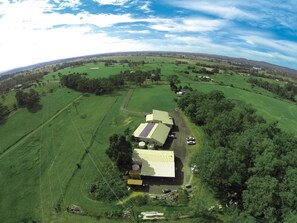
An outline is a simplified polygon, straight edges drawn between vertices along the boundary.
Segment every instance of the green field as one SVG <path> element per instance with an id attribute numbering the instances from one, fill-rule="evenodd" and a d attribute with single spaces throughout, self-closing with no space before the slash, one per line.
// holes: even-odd
<path id="1" fill-rule="evenodd" d="M 176 107 L 176 103 L 174 101 L 174 97 L 175 97 L 174 93 L 170 91 L 170 87 L 167 85 L 153 85 L 151 86 L 143 87 L 135 89 L 131 98 L 130 99 L 129 103 L 127 105 L 127 109 L 135 111 L 146 112 L 148 113 L 152 111 L 152 109 L 156 109 L 168 111 Z"/>
<path id="2" fill-rule="evenodd" d="M 89 78 L 106 77 L 118 73 L 122 70 L 130 69 L 127 64 L 115 64 L 106 68 L 103 63 L 89 63 L 81 67 L 67 68 L 51 73 L 44 77 L 44 85 L 36 88 L 42 95 L 41 99 L 42 109 L 32 114 L 26 109 L 19 109 L 10 116 L 0 127 L 0 189 L 0 216 L 1 222 L 16 222 L 27 217 L 32 217 L 42 222 L 98 222 L 96 216 L 101 216 L 99 222 L 124 222 L 104 218 L 101 214 L 108 211 L 128 208 L 128 204 L 120 199 L 112 202 L 102 202 L 91 199 L 88 193 L 91 183 L 99 176 L 105 179 L 109 173 L 106 168 L 113 165 L 105 153 L 109 140 L 109 136 L 115 133 L 122 133 L 127 128 L 134 130 L 143 119 L 142 112 L 148 113 L 153 109 L 169 111 L 176 108 L 175 95 L 171 90 L 166 80 L 169 75 L 177 74 L 181 81 L 181 85 L 188 85 L 195 89 L 206 92 L 213 90 L 221 90 L 228 98 L 243 101 L 251 105 L 269 122 L 278 121 L 280 128 L 297 136 L 297 106 L 292 103 L 279 99 L 271 93 L 258 88 L 252 88 L 246 81 L 248 77 L 237 75 L 213 75 L 214 82 L 196 82 L 182 74 L 188 65 L 184 64 L 177 66 L 173 63 L 181 58 L 143 56 L 128 58 L 137 61 L 145 60 L 147 64 L 132 69 L 150 70 L 160 67 L 162 82 L 155 84 L 149 83 L 142 86 L 116 92 L 111 95 L 98 96 L 82 94 L 63 87 L 59 87 L 59 74 L 66 75 L 75 72 L 86 72 Z M 203 200 L 208 207 L 217 203 L 213 193 L 195 176 L 191 182 L 195 188 L 194 198 Z M 152 211 L 156 210 L 169 214 L 176 215 L 180 213 L 187 214 L 187 207 L 179 207 L 157 206 L 150 204 L 143 206 L 136 207 L 136 211 Z M 199 139 L 197 145 L 189 150 L 189 155 L 194 153 L 207 142 L 201 129 L 186 120 L 194 136 Z M 85 215 L 77 215 L 68 213 L 65 208 L 74 204 L 80 206 Z M 9 92 L 2 102 L 11 107 L 15 103 L 14 92 Z M 56 213 L 55 208 L 59 202 L 61 206 L 61 211 Z M 189 64 L 196 64 L 195 60 L 188 59 Z M 89 69 L 99 66 L 98 70 Z M 132 116 L 129 111 L 137 113 Z M 124 59 L 124 56 L 116 59 Z M 183 222 L 189 222 L 186 218 Z M 50 88 L 53 92 L 49 93 Z"/>
<path id="3" fill-rule="evenodd" d="M 207 92 L 214 90 L 218 90 L 223 92 L 227 98 L 239 100 L 251 105 L 256 109 L 258 113 L 266 119 L 266 120 L 271 122 L 275 121 L 279 121 L 279 127 L 297 136 L 297 128 L 296 130 L 297 122 L 297 106 L 291 103 L 277 99 L 264 95 L 259 94 L 227 86 L 212 85 L 200 84 L 192 84 L 191 86 L 195 89 L 200 91 Z"/>

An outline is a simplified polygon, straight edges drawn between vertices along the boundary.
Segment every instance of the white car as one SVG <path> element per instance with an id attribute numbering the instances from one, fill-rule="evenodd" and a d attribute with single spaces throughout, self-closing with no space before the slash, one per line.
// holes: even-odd
<path id="1" fill-rule="evenodd" d="M 195 145 L 196 144 L 195 140 L 187 140 L 187 144 L 190 145 Z"/>
<path id="2" fill-rule="evenodd" d="M 185 140 L 190 141 L 195 141 L 195 138 L 193 136 L 189 136 L 185 138 L 187 139 Z"/>

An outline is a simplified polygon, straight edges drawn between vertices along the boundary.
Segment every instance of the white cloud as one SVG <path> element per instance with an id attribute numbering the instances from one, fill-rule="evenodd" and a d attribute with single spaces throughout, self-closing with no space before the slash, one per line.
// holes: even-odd
<path id="1" fill-rule="evenodd" d="M 297 59 L 293 57 L 281 54 L 282 53 L 274 52 L 264 52 L 253 50 L 247 49 L 243 49 L 242 51 L 246 57 L 255 58 L 256 55 L 257 59 L 263 60 L 270 61 L 274 63 L 278 63 L 279 65 L 279 60 L 282 60 L 290 62 L 297 62 Z"/>
<path id="2" fill-rule="evenodd" d="M 138 8 L 142 10 L 145 12 L 147 12 L 147 13 L 152 11 L 150 8 L 150 6 L 151 2 L 147 1 L 143 4 L 143 5 Z"/>
<path id="3" fill-rule="evenodd" d="M 53 5 L 47 4 L 46 2 L 37 0 L 37 1 L 30 0 L 28 1 L 20 2 L 12 4 L 7 4 L 0 7 L 0 14 L 3 15 L 0 21 L 0 30 L 23 29 L 46 29 L 61 25 L 94 25 L 100 27 L 106 27 L 114 25 L 118 23 L 127 23 L 136 21 L 128 14 L 117 15 L 111 14 L 91 14 L 83 12 L 76 14 L 60 14 L 56 12 L 46 13 L 53 9 Z"/>
<path id="4" fill-rule="evenodd" d="M 124 39 L 110 36 L 106 33 L 102 32 L 98 33 L 90 33 L 91 28 L 85 27 L 69 27 L 67 28 L 63 27 L 61 28 L 46 30 L 31 30 L 23 31 L 21 37 L 16 33 L 10 33 L 10 35 L 1 40 L 0 49 L 0 58 L 1 64 L 0 71 L 2 71 L 31 64 L 47 61 L 78 56 L 109 52 L 132 51 L 154 49 L 154 47 L 144 42 L 130 39 Z"/>
<path id="5" fill-rule="evenodd" d="M 241 18 L 248 19 L 256 19 L 260 16 L 252 13 L 239 8 L 237 5 L 242 1 L 230 1 L 226 0 L 222 1 L 217 1 L 215 0 L 210 2 L 208 1 L 200 1 L 190 0 L 178 1 L 174 0 L 173 2 L 172 0 L 167 3 L 172 4 L 179 7 L 191 10 L 194 10 L 214 15 L 218 16 L 222 18 L 231 19 Z"/>
<path id="6" fill-rule="evenodd" d="M 150 25 L 150 28 L 160 31 L 177 32 L 205 32 L 218 30 L 222 28 L 227 25 L 227 22 L 223 20 L 217 19 L 196 18 L 178 19 L 172 20 L 174 19 L 162 19 L 154 18 L 156 19 L 147 20 L 152 22 L 152 25 Z"/>
<path id="7" fill-rule="evenodd" d="M 111 14 L 91 14 L 84 12 L 76 14 L 60 14 L 56 12 L 52 12 L 54 6 L 42 0 L 30 0 L 21 2 L 0 4 L 0 13 L 2 16 L 0 19 L 0 28 L 1 32 L 0 39 L 0 59 L 1 63 L 0 68 L 1 71 L 27 65 L 50 60 L 83 55 L 107 52 L 135 50 L 149 49 L 146 44 L 135 40 L 117 38 L 109 35 L 97 29 L 96 31 L 90 28 L 94 26 L 99 27 L 109 27 L 119 23 L 127 23 L 136 21 L 128 14 L 117 15 Z"/>
<path id="8" fill-rule="evenodd" d="M 59 10 L 67 8 L 77 9 L 83 4 L 79 1 L 81 0 L 54 0 L 55 3 L 59 5 L 58 6 L 56 9 Z"/>
<path id="9" fill-rule="evenodd" d="M 148 30 L 129 30 L 125 32 L 128 32 L 126 33 L 137 34 L 148 34 L 152 33 Z"/>
<path id="10" fill-rule="evenodd" d="M 241 36 L 240 38 L 245 41 L 249 44 L 256 47 L 259 46 L 265 46 L 271 49 L 277 50 L 287 54 L 295 54 L 293 55 L 297 56 L 297 50 L 296 52 L 297 47 L 297 43 L 285 40 L 274 40 L 276 39 L 260 36 L 251 35 L 249 36 Z"/>
<path id="11" fill-rule="evenodd" d="M 123 5 L 130 0 L 92 0 L 99 3 L 103 5 Z"/>

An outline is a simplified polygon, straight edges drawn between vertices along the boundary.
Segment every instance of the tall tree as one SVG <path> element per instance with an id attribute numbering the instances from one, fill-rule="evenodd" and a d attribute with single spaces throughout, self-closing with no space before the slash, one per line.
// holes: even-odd
<path id="1" fill-rule="evenodd" d="M 5 117 L 9 114 L 9 110 L 7 106 L 6 106 L 1 103 L 0 104 L 0 121 L 4 120 Z"/>
<path id="2" fill-rule="evenodd" d="M 130 142 L 126 140 L 126 137 L 122 135 L 114 134 L 109 139 L 110 144 L 106 152 L 110 159 L 116 163 L 120 170 L 126 170 L 130 169 L 132 162 L 132 146 Z"/>

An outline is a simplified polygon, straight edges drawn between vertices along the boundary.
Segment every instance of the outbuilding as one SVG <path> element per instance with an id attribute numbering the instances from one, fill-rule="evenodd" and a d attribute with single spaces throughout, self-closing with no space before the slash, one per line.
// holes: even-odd
<path id="1" fill-rule="evenodd" d="M 143 141 L 161 147 L 164 145 L 168 137 L 170 130 L 170 128 L 166 125 L 162 123 L 141 123 L 138 128 L 134 131 L 133 136 L 140 141 Z"/>
<path id="2" fill-rule="evenodd" d="M 175 166 L 174 153 L 173 151 L 157 150 L 134 149 L 132 157 L 133 162 L 136 162 L 141 164 L 140 170 L 140 174 L 141 176 L 162 177 L 167 177 L 174 178 L 175 176 Z"/>
<path id="3" fill-rule="evenodd" d="M 161 123 L 171 128 L 174 124 L 173 118 L 170 116 L 168 112 L 157 110 L 153 110 L 151 114 L 146 115 L 146 122 L 151 123 Z"/>

